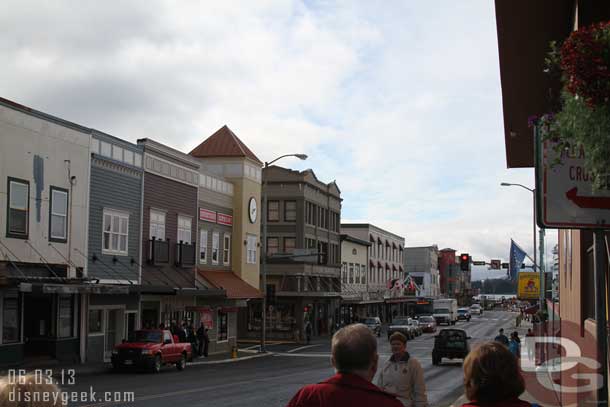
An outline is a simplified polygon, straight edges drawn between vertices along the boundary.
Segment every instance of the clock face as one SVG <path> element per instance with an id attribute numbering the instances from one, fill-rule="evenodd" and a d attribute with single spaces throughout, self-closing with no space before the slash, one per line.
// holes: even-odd
<path id="1" fill-rule="evenodd" d="M 249 201 L 249 218 L 251 223 L 255 223 L 257 218 L 257 206 L 256 201 L 254 197 L 251 197 Z"/>

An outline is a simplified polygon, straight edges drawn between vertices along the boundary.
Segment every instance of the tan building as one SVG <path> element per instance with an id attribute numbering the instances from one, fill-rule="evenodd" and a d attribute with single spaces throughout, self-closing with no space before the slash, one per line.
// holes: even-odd
<path id="1" fill-rule="evenodd" d="M 367 306 L 371 303 L 369 298 L 368 287 L 369 282 L 367 272 L 367 265 L 369 261 L 369 250 L 371 243 L 365 240 L 361 240 L 345 234 L 341 234 L 341 259 L 342 263 L 341 274 L 341 295 L 342 301 L 341 305 L 340 320 L 343 323 L 350 323 L 355 320 L 369 316 Z"/>

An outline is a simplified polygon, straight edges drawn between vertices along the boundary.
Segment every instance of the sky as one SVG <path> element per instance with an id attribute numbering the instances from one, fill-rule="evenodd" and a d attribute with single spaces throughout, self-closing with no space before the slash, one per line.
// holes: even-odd
<path id="1" fill-rule="evenodd" d="M 497 42 L 493 2 L 487 0 L 455 1 L 282 1 L 270 0 L 218 2 L 206 1 L 122 1 L 120 7 L 107 2 L 3 0 L 0 4 L 0 47 L 3 57 L 0 79 L 0 95 L 30 107 L 133 142 L 146 136 L 186 153 L 226 123 L 264 162 L 286 153 L 306 153 L 308 161 L 285 159 L 277 164 L 299 170 L 311 168 L 323 182 L 336 181 L 343 194 L 342 222 L 369 222 L 404 237 L 406 246 L 436 245 L 470 253 L 475 260 L 508 259 L 511 237 L 532 254 L 532 193 L 517 187 L 500 187 L 501 182 L 520 183 L 533 188 L 533 169 L 506 169 Z M 549 262 L 558 232 L 547 230 L 546 258 Z M 476 268 L 475 279 L 503 275 Z"/>

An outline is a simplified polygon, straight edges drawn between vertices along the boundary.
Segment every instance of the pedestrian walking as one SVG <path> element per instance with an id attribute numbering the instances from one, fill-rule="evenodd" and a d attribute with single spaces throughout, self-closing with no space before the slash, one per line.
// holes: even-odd
<path id="1" fill-rule="evenodd" d="M 518 358 L 520 357 L 520 339 L 518 338 L 518 334 L 515 330 L 515 332 L 511 333 L 511 338 L 510 338 L 508 347 L 510 352 Z"/>
<path id="2" fill-rule="evenodd" d="M 305 325 L 306 343 L 309 344 L 311 339 L 312 333 L 313 328 L 311 322 L 308 320 Z"/>
<path id="3" fill-rule="evenodd" d="M 535 336 L 531 328 L 528 328 L 528 331 L 525 336 L 525 345 L 527 350 L 528 360 L 531 361 L 535 360 L 535 343 L 534 336 Z"/>
<path id="4" fill-rule="evenodd" d="M 525 390 L 524 380 L 521 374 L 517 359 L 511 353 L 508 349 L 496 341 L 483 343 L 468 354 L 463 365 L 465 394 L 470 401 L 461 407 L 532 407 L 529 403 L 518 398 Z"/>
<path id="5" fill-rule="evenodd" d="M 502 327 L 499 331 L 499 335 L 494 338 L 494 341 L 499 342 L 508 347 L 509 343 L 509 339 L 504 334 L 504 330 Z"/>
<path id="6" fill-rule="evenodd" d="M 378 387 L 390 393 L 397 395 L 398 399 L 404 406 L 415 407 L 428 407 L 427 394 L 424 379 L 424 373 L 421 365 L 418 360 L 409 354 L 406 350 L 407 337 L 401 333 L 395 332 L 390 337 L 390 342 L 392 355 L 380 370 L 377 383 Z"/>
<path id="7" fill-rule="evenodd" d="M 394 396 L 383 391 L 371 382 L 376 372 L 378 363 L 377 340 L 366 326 L 362 324 L 352 324 L 341 329 L 332 337 L 331 354 L 331 362 L 335 370 L 336 374 L 323 382 L 306 386 L 300 389 L 287 405 L 287 407 L 366 407 L 370 406 L 381 407 L 402 407 L 401 403 Z"/>

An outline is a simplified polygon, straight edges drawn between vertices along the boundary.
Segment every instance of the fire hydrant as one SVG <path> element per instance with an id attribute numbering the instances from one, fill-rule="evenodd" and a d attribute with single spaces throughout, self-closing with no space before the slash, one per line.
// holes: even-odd
<path id="1" fill-rule="evenodd" d="M 238 350 L 237 346 L 233 346 L 231 352 L 231 357 L 232 359 L 236 359 L 238 356 Z"/>

